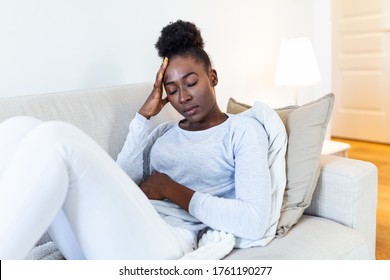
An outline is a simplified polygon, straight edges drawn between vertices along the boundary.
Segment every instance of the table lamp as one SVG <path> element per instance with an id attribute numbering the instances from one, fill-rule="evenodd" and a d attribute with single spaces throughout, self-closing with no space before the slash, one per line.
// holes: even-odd
<path id="1" fill-rule="evenodd" d="M 295 87 L 294 98 L 295 105 L 298 105 L 299 88 L 316 84 L 321 80 L 321 77 L 318 65 L 311 42 L 308 38 L 301 37 L 303 38 L 284 39 L 281 44 L 278 59 L 275 79 L 275 83 L 280 86 Z"/>

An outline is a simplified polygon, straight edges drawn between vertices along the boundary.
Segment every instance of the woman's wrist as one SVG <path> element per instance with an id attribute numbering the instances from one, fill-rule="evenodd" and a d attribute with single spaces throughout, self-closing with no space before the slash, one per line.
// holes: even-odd
<path id="1" fill-rule="evenodd" d="M 163 188 L 164 196 L 171 201 L 175 203 L 183 209 L 187 211 L 188 211 L 189 205 L 190 202 L 192 197 L 195 192 L 193 190 L 186 187 L 178 183 L 173 181 L 171 185 L 167 188 Z"/>
<path id="2" fill-rule="evenodd" d="M 148 114 L 142 110 L 142 107 L 138 112 L 138 114 L 142 115 L 142 116 L 148 120 L 150 120 L 151 116 L 151 115 Z"/>

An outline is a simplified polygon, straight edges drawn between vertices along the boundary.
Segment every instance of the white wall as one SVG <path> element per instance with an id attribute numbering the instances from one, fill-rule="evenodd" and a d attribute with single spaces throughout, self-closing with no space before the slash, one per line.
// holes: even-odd
<path id="1" fill-rule="evenodd" d="M 249 103 L 260 99 L 276 106 L 285 103 L 288 89 L 277 88 L 274 84 L 274 75 L 279 45 L 282 38 L 306 36 L 320 42 L 322 37 L 317 35 L 312 31 L 326 29 L 326 25 L 317 17 L 320 13 L 322 3 L 328 4 L 331 0 L 243 0 L 239 1 L 227 0 L 200 0 L 196 1 L 168 0 L 160 1 L 146 0 L 140 1 L 127 0 L 0 0 L 0 97 L 64 91 L 152 81 L 160 63 L 154 45 L 163 26 L 177 19 L 194 21 L 202 30 L 208 51 L 219 74 L 218 97 L 223 110 L 230 96 Z M 315 51 L 327 53 L 328 45 L 324 49 L 320 43 Z M 310 89 L 311 94 L 316 95 L 314 90 Z"/>

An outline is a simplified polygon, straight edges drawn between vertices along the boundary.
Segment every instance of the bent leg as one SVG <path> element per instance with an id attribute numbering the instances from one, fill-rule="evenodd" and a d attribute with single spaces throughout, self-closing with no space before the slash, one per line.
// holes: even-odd
<path id="1" fill-rule="evenodd" d="M 85 257 L 89 259 L 147 259 L 176 258 L 181 257 L 182 251 L 170 226 L 163 221 L 144 194 L 102 149 L 81 131 L 65 123 L 52 122 L 41 125 L 32 131 L 21 143 L 0 183 L 0 220 L 1 224 L 0 247 L 2 258 L 22 258 L 49 226 L 61 208 L 76 238 Z M 4 215 L 7 210 L 10 215 Z M 21 171 L 25 176 L 20 176 Z"/>
<path id="2" fill-rule="evenodd" d="M 51 224 L 48 230 L 49 235 L 56 245 L 60 250 L 62 254 L 66 259 L 79 260 L 86 259 L 78 241 L 64 212 L 62 207 L 57 214 L 55 218 Z"/>
<path id="3" fill-rule="evenodd" d="M 59 182 L 64 185 L 66 184 L 66 175 L 64 171 L 60 169 L 56 169 L 50 170 L 48 164 L 44 164 L 43 161 L 48 162 L 47 153 L 40 152 L 36 149 L 40 142 L 30 143 L 29 139 L 42 124 L 38 125 L 26 133 L 18 142 L 13 152 L 9 154 L 9 158 L 3 171 L 0 183 L 0 257 L 3 259 L 18 259 L 23 258 L 43 234 L 59 209 L 65 195 L 63 186 L 59 188 L 48 188 L 48 182 L 57 177 Z M 61 195 L 60 190 L 62 190 L 62 198 Z"/>
<path id="4" fill-rule="evenodd" d="M 0 181 L 4 171 L 7 167 L 13 155 L 22 139 L 31 131 L 39 125 L 43 123 L 41 120 L 28 116 L 15 116 L 0 123 Z M 74 259 L 80 259 L 84 258 L 77 245 L 77 241 L 74 236 L 63 213 L 62 209 L 52 223 L 50 228 L 58 234 L 62 238 L 59 240 L 54 240 L 57 242 L 66 240 L 67 245 L 65 252 L 62 252 L 65 256 Z"/>
<path id="5" fill-rule="evenodd" d="M 20 142 L 24 137 L 27 134 L 34 128 L 43 122 L 33 117 L 23 116 L 18 116 L 6 120 L 0 123 L 0 181 L 4 171 L 8 164 L 12 156 Z"/>

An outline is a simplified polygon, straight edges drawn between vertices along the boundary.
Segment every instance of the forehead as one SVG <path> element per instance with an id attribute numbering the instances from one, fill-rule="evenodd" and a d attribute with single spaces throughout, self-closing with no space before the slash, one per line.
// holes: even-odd
<path id="1" fill-rule="evenodd" d="M 191 72 L 194 72 L 199 75 L 200 75 L 206 72 L 205 71 L 203 65 L 195 60 L 193 57 L 189 56 L 173 56 L 169 61 L 167 68 L 165 72 L 165 78 L 168 79 L 179 78 Z"/>

